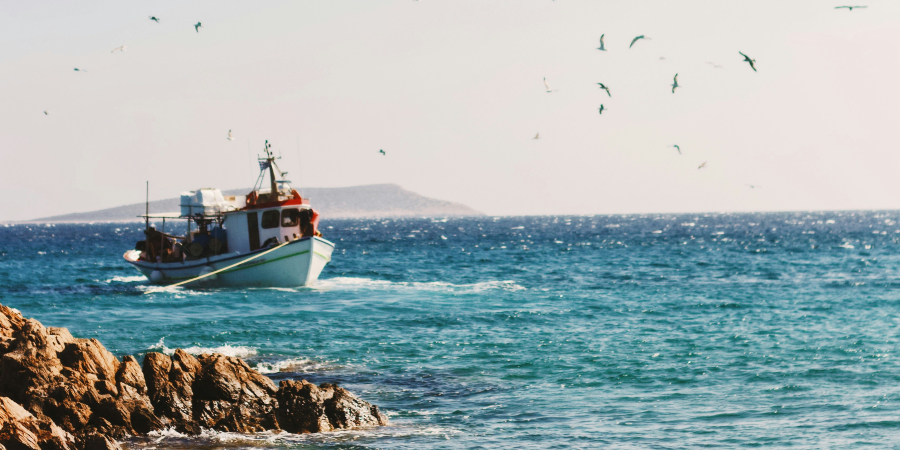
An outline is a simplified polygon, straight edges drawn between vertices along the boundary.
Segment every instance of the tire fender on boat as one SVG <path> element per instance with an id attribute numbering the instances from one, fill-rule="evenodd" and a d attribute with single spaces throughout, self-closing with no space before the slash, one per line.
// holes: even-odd
<path id="1" fill-rule="evenodd" d="M 149 278 L 152 283 L 157 284 L 162 283 L 164 277 L 161 271 L 157 270 L 155 270 L 150 274 Z"/>
<path id="2" fill-rule="evenodd" d="M 204 266 L 200 271 L 198 275 L 199 276 L 205 275 L 214 271 L 216 269 L 214 269 L 210 266 Z M 208 277 L 203 280 L 207 280 L 211 281 L 216 279 L 218 275 L 212 275 Z"/>

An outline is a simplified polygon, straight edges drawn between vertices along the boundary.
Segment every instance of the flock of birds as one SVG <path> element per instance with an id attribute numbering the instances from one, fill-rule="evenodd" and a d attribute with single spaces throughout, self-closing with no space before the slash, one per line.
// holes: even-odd
<path id="1" fill-rule="evenodd" d="M 742 62 L 746 62 L 753 71 L 758 72 L 755 66 L 756 60 L 739 51 L 739 55 L 743 57 Z M 846 9 L 849 11 L 856 9 L 868 8 L 864 5 L 845 5 L 835 7 L 835 9 Z M 629 45 L 630 50 L 639 40 L 648 40 L 652 39 L 644 35 L 638 35 L 632 39 Z M 675 95 L 676 89 L 680 87 L 678 83 L 678 73 L 675 73 L 671 87 L 671 92 Z M 604 40 L 606 35 L 601 33 L 598 50 L 603 51 L 607 51 Z M 610 88 L 601 82 L 597 83 L 599 88 L 607 93 L 608 97 L 611 97 Z M 547 93 L 557 92 L 551 88 L 545 76 L 543 82 Z M 598 109 L 600 116 L 606 110 L 605 106 L 601 103 Z M 712 62 L 705 62 L 716 69 L 724 67 Z M 679 145 L 670 145 L 677 150 L 679 155 L 683 155 Z M 706 167 L 708 162 L 704 161 L 698 166 L 698 170 Z M 540 139 L 540 135 L 538 132 L 532 139 Z M 756 188 L 757 186 L 746 184 L 751 188 Z M 660 57 L 662 61 L 666 57 Z"/>
<path id="2" fill-rule="evenodd" d="M 755 72 L 757 71 L 755 66 L 756 60 L 739 51 L 738 53 L 744 58 L 743 61 L 748 63 L 750 68 Z M 854 9 L 862 9 L 868 7 L 864 5 L 845 5 L 835 7 L 835 9 L 846 9 L 851 12 Z M 629 49 L 633 47 L 639 40 L 649 40 L 652 39 L 644 35 L 638 35 L 632 39 L 629 45 Z M 678 83 L 678 74 L 676 73 L 673 78 L 673 82 L 671 85 L 671 90 L 673 95 L 680 86 Z M 606 34 L 601 34 L 597 50 L 603 51 L 607 51 L 604 40 Z M 609 87 L 599 81 L 597 84 L 601 90 L 604 90 L 611 99 L 611 93 Z M 112 49 L 111 53 L 121 52 L 125 52 L 127 48 L 126 44 Z M 547 93 L 557 92 L 551 88 L 545 76 L 543 82 Z M 194 26 L 195 32 L 199 33 L 202 23 L 198 21 Z M 149 20 L 160 24 L 160 19 L 155 16 L 149 16 Z M 229 130 L 226 139 L 230 141 L 234 140 L 232 130 Z M 598 113 L 602 115 L 606 107 L 601 103 L 598 109 Z M 679 155 L 683 155 L 680 146 L 676 145 L 671 145 L 677 150 Z M 722 68 L 722 66 L 711 62 L 705 62 L 715 68 Z M 88 72 L 82 68 L 75 67 L 74 72 Z M 697 169 L 704 169 L 708 163 L 704 161 Z M 386 156 L 386 152 L 379 148 L 379 152 L 382 156 Z M 44 115 L 50 115 L 50 110 L 43 110 Z M 540 134 L 536 133 L 533 139 L 540 139 Z M 747 186 L 755 188 L 752 184 Z M 659 59 L 665 59 L 663 56 Z"/>
<path id="3" fill-rule="evenodd" d="M 127 45 L 123 45 L 112 49 L 111 53 L 121 52 L 125 52 L 127 49 Z M 199 30 L 202 26 L 201 22 L 198 21 L 194 26 L 196 32 L 199 33 Z M 152 22 L 160 23 L 160 19 L 155 16 L 149 16 L 149 20 L 154 21 Z M 74 70 L 76 72 L 87 72 L 87 70 L 82 68 L 75 67 Z M 228 135 L 228 140 L 234 140 L 231 133 L 231 130 L 229 130 Z M 47 110 L 43 110 L 44 115 L 49 115 L 51 111 Z"/>
<path id="4" fill-rule="evenodd" d="M 751 69 L 755 72 L 757 71 L 755 64 L 756 60 L 739 51 L 738 53 L 744 58 L 743 61 L 748 63 Z M 673 82 L 671 85 L 671 91 L 674 94 L 679 86 L 678 82 L 678 74 L 676 73 L 673 78 Z M 633 38 L 629 46 L 629 50 L 633 45 L 640 40 L 651 40 L 644 35 L 640 35 Z M 604 40 L 606 34 L 601 34 L 599 41 L 600 45 L 596 50 L 607 51 Z M 599 88 L 607 93 L 608 97 L 611 97 L 610 88 L 600 81 L 597 84 Z M 557 92 L 553 88 L 552 90 L 545 76 L 543 82 L 547 93 Z M 598 113 L 602 115 L 605 109 L 605 105 L 601 103 L 598 109 Z M 680 156 L 682 153 L 679 145 L 671 145 L 677 150 Z M 715 68 L 720 68 L 723 66 L 708 62 L 706 63 L 711 65 Z M 703 162 L 697 169 L 702 169 L 706 167 L 707 163 Z M 532 139 L 540 139 L 539 132 Z M 847 6 L 846 8 L 860 8 L 856 6 L 851 7 Z M 664 60 L 664 57 L 659 58 Z"/>

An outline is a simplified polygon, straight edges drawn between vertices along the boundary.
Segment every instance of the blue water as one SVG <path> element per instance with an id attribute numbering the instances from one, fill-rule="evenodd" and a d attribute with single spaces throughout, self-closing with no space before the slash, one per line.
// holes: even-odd
<path id="1" fill-rule="evenodd" d="M 276 379 L 305 378 L 318 383 L 335 381 L 388 412 L 393 425 L 375 430 L 301 436 L 239 436 L 212 434 L 196 440 L 161 434 L 162 446 L 417 448 L 524 447 L 684 448 L 689 447 L 891 447 L 900 442 L 900 360 L 895 356 L 900 340 L 900 212 L 854 212 L 375 220 L 322 220 L 324 235 L 338 246 L 316 289 L 210 289 L 143 295 L 147 285 L 120 256 L 140 238 L 140 224 L 0 226 L 0 301 L 50 325 L 68 327 L 76 337 L 97 337 L 117 356 L 188 347 L 194 352 L 213 350 L 239 355 Z"/>

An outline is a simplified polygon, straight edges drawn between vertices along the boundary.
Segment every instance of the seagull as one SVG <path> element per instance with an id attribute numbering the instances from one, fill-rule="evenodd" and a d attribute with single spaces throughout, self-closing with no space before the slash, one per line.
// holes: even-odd
<path id="1" fill-rule="evenodd" d="M 604 83 L 597 83 L 600 88 L 606 91 L 609 97 L 611 97 L 611 95 L 608 87 L 603 84 Z"/>
<path id="2" fill-rule="evenodd" d="M 855 8 L 867 8 L 867 6 L 839 6 L 834 8 L 837 9 L 845 8 L 851 11 Z"/>
<path id="3" fill-rule="evenodd" d="M 634 43 L 641 39 L 650 39 L 648 38 L 647 38 L 643 35 L 639 35 L 633 39 L 629 47 L 630 49 L 634 44 Z"/>
<path id="4" fill-rule="evenodd" d="M 553 92 L 556 90 L 551 90 L 551 89 L 548 83 L 547 82 L 545 76 L 543 79 L 544 86 L 545 84 L 546 92 L 551 93 L 549 92 Z"/>
<path id="5" fill-rule="evenodd" d="M 602 113 L 604 110 L 605 109 L 603 104 L 601 104 L 599 108 L 599 114 L 603 115 L 602 114 Z"/>
<path id="6" fill-rule="evenodd" d="M 715 68 L 722 68 L 723 66 L 716 64 L 712 62 L 706 62 L 706 64 L 708 64 L 714 67 Z"/>
<path id="7" fill-rule="evenodd" d="M 752 189 L 758 188 L 757 187 L 757 186 L 750 184 L 745 184 L 745 186 L 747 186 Z"/>
<path id="8" fill-rule="evenodd" d="M 602 51 L 606 51 L 604 42 L 603 38 L 604 39 L 605 34 L 602 34 L 600 38 L 600 47 L 597 48 L 597 49 Z"/>
<path id="9" fill-rule="evenodd" d="M 744 61 L 748 62 L 751 68 L 756 72 L 755 65 L 754 67 L 755 60 L 746 55 L 739 51 L 740 54 L 744 57 Z"/>
<path id="10" fill-rule="evenodd" d="M 227 140 L 231 141 L 235 140 L 234 139 L 232 135 L 232 130 L 229 130 Z"/>
<path id="11" fill-rule="evenodd" d="M 703 162 L 698 168 L 698 169 L 702 169 L 702 168 L 706 167 L 707 162 Z"/>
<path id="12" fill-rule="evenodd" d="M 195 29 L 196 32 L 199 33 L 199 28 L 202 27 L 201 22 L 198 22 L 198 23 L 194 25 Z"/>
<path id="13" fill-rule="evenodd" d="M 49 111 L 48 110 L 44 110 L 43 112 L 45 115 L 49 115 Z"/>
<path id="14" fill-rule="evenodd" d="M 382 149 L 379 150 L 379 151 L 382 155 L 386 155 L 386 152 Z"/>
<path id="15" fill-rule="evenodd" d="M 676 148 L 676 149 L 678 152 L 680 156 L 682 153 L 680 149 L 680 146 L 678 145 L 672 145 L 672 147 Z"/>
<path id="16" fill-rule="evenodd" d="M 681 86 L 678 85 L 677 78 L 678 74 L 676 73 L 674 77 L 674 81 L 672 85 L 671 84 L 672 90 L 672 92 L 674 95 L 676 87 L 677 88 Z"/>
<path id="17" fill-rule="evenodd" d="M 74 71 L 86 72 L 86 70 L 82 69 L 80 69 L 76 67 L 75 69 L 74 67 Z"/>
<path id="18" fill-rule="evenodd" d="M 113 53 L 117 51 L 121 51 L 122 52 L 126 51 L 127 47 L 128 46 L 123 45 L 121 46 L 116 48 L 111 51 L 111 53 Z"/>
<path id="19" fill-rule="evenodd" d="M 159 19 L 158 18 L 154 16 L 150 16 L 149 19 L 156 22 L 157 23 L 159 23 Z"/>
<path id="20" fill-rule="evenodd" d="M 660 56 L 659 59 L 660 60 L 664 60 L 667 59 L 663 56 Z"/>
<path id="21" fill-rule="evenodd" d="M 539 133 L 537 133 L 533 139 L 539 139 Z"/>

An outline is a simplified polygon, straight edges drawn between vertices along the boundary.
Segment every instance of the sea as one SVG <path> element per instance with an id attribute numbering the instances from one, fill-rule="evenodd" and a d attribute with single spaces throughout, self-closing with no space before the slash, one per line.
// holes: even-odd
<path id="1" fill-rule="evenodd" d="M 192 353 L 217 352 L 239 357 L 275 380 L 305 379 L 315 383 L 336 382 L 388 414 L 389 427 L 304 435 L 273 433 L 246 435 L 212 432 L 193 438 L 170 430 L 127 441 L 130 448 L 384 448 L 388 449 L 549 448 L 900 448 L 900 211 L 827 212 L 371 219 L 321 220 L 321 231 L 337 248 L 316 285 L 310 288 L 197 288 L 145 294 L 149 283 L 121 258 L 142 236 L 143 223 L 0 224 L 0 302 L 50 326 L 68 327 L 75 337 L 97 338 L 116 356 L 185 350 Z"/>

